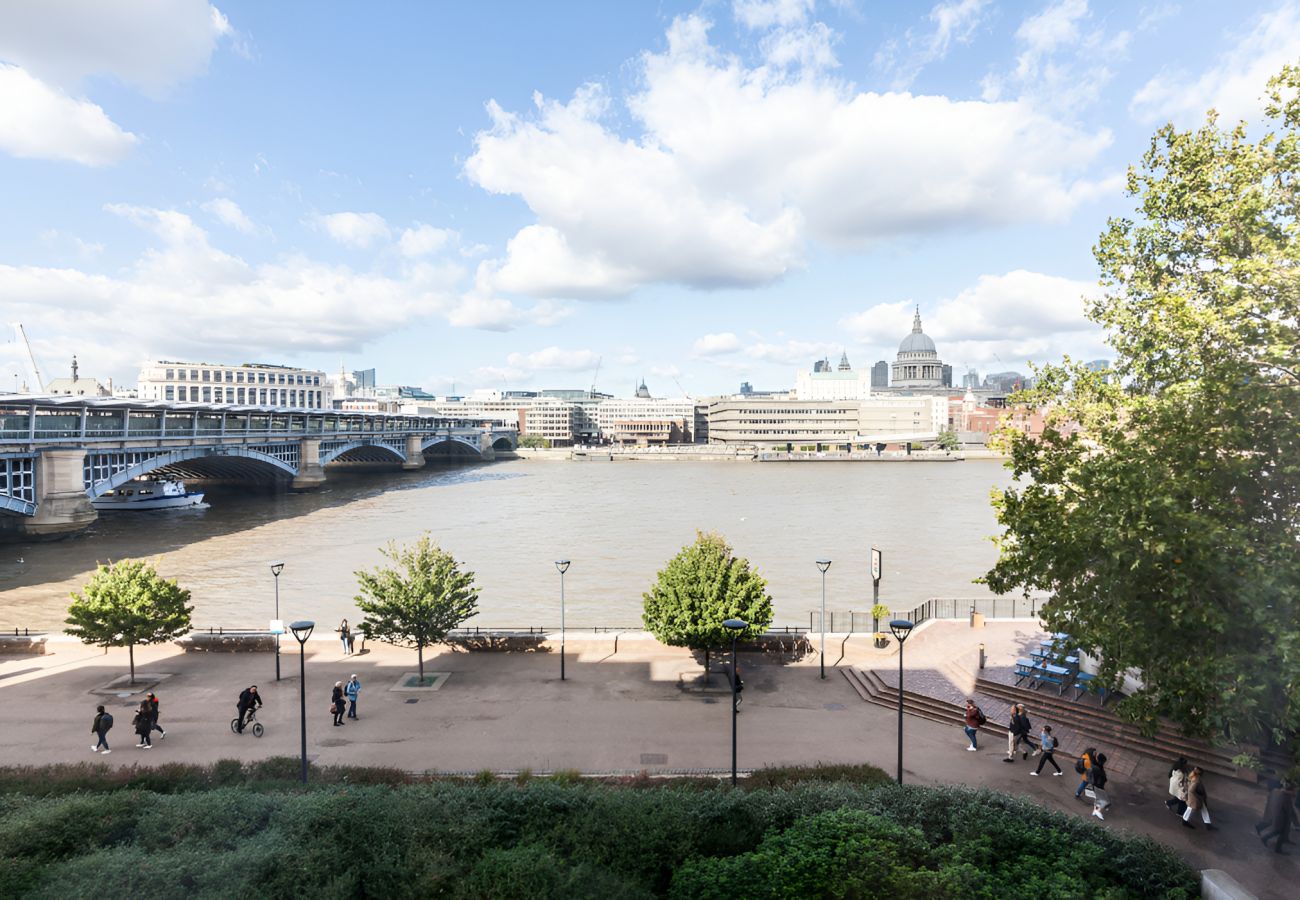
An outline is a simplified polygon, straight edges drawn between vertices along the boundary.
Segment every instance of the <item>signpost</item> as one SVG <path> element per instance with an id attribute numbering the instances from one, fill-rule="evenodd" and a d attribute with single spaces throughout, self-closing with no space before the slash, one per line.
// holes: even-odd
<path id="1" fill-rule="evenodd" d="M 873 584 L 873 606 L 879 603 L 879 586 L 882 574 L 882 552 L 877 548 L 873 546 L 871 550 L 871 573 Z"/>

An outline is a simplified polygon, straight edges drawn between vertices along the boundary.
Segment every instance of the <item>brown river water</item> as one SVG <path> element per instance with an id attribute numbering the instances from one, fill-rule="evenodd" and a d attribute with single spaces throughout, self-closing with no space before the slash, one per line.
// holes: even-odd
<path id="1" fill-rule="evenodd" d="M 726 462 L 513 460 L 467 467 L 432 467 L 416 472 L 332 473 L 326 486 L 314 493 L 282 494 L 210 491 L 208 509 L 106 514 L 84 535 L 53 543 L 0 545 L 0 627 L 59 628 L 71 593 L 80 587 L 98 562 L 138 556 L 157 560 L 158 569 L 191 590 L 196 627 L 266 628 L 274 607 L 273 559 L 286 563 L 279 585 L 282 618 L 310 618 L 333 627 L 344 615 L 356 622 L 354 571 L 380 563 L 379 547 L 389 541 L 409 542 L 426 530 L 478 576 L 480 613 L 468 624 L 488 627 L 559 626 L 559 584 L 554 559 L 573 561 L 565 579 L 567 626 L 638 626 L 642 596 L 659 570 L 699 529 L 720 531 L 769 581 L 778 625 L 808 625 L 808 612 L 820 604 L 819 556 L 833 559 L 826 578 L 827 610 L 864 610 L 870 607 L 869 551 L 873 543 L 883 551 L 882 600 L 900 611 L 930 597 L 988 597 L 988 590 L 971 582 L 994 562 L 995 521 L 989 491 L 1011 481 L 1000 461 L 922 462 Z"/>

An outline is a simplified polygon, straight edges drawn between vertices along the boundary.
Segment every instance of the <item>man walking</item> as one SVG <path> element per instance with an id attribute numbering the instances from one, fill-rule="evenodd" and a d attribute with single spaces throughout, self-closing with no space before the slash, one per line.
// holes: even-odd
<path id="1" fill-rule="evenodd" d="M 358 677 L 354 672 L 351 676 L 344 689 L 349 705 L 347 716 L 348 718 L 357 719 L 356 707 L 358 697 L 361 687 Z"/>
<path id="2" fill-rule="evenodd" d="M 1054 758 L 1054 753 L 1057 743 L 1050 725 L 1044 725 L 1040 737 L 1040 746 L 1041 758 L 1035 771 L 1030 774 L 1039 776 L 1045 764 L 1050 763 L 1055 770 L 1054 776 L 1062 776 L 1062 771 Z"/>
<path id="3" fill-rule="evenodd" d="M 91 747 L 92 752 L 98 752 L 102 746 L 104 755 L 110 754 L 111 750 L 107 741 L 106 736 L 113 724 L 113 716 L 105 710 L 104 705 L 98 705 L 97 712 L 92 724 L 92 733 L 97 735 L 97 743 Z"/>
<path id="4" fill-rule="evenodd" d="M 1270 840 L 1274 841 L 1274 852 L 1281 854 L 1283 845 L 1290 843 L 1289 837 L 1292 827 L 1300 824 L 1295 807 L 1296 797 L 1296 785 L 1292 782 L 1274 784 L 1268 796 L 1263 819 L 1254 828 L 1267 848 Z"/>
<path id="5" fill-rule="evenodd" d="M 245 718 L 250 710 L 261 706 L 262 702 L 257 690 L 257 686 L 253 685 L 241 692 L 238 699 L 238 715 L 237 732 L 242 733 L 245 723 Z"/>
<path id="6" fill-rule="evenodd" d="M 986 721 L 986 717 L 972 699 L 968 698 L 966 702 L 964 731 L 969 741 L 967 752 L 974 752 L 978 750 L 977 740 L 978 730 Z"/>
<path id="7" fill-rule="evenodd" d="M 1032 747 L 1029 737 L 1031 724 L 1023 705 L 1013 705 L 1010 710 L 1010 716 L 1008 728 L 1008 745 L 1007 756 L 1004 762 L 1013 762 L 1015 753 L 1022 740 L 1027 747 Z M 1022 752 L 1022 758 L 1027 759 L 1028 751 Z"/>

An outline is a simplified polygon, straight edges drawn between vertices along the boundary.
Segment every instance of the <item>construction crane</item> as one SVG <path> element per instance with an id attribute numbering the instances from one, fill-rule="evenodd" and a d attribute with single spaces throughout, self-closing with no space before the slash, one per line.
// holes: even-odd
<path id="1" fill-rule="evenodd" d="M 44 389 L 44 379 L 34 356 L 29 340 L 21 323 L 15 323 L 14 327 L 25 345 L 26 351 L 36 382 L 35 393 L 41 393 Z"/>
<path id="2" fill-rule="evenodd" d="M 684 389 L 680 382 L 676 377 L 677 376 L 672 376 L 672 379 L 685 399 L 694 400 Z"/>
<path id="3" fill-rule="evenodd" d="M 594 394 L 596 390 L 597 379 L 603 360 L 603 356 L 599 357 L 593 373 L 590 391 L 590 393 Z"/>

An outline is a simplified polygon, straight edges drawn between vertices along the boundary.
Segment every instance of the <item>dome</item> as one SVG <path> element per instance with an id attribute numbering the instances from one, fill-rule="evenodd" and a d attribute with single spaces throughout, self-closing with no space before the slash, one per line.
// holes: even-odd
<path id="1" fill-rule="evenodd" d="M 912 332 L 904 338 L 899 347 L 899 354 L 910 353 L 927 353 L 937 355 L 936 347 L 932 339 L 925 335 L 922 331 L 922 327 L 918 308 L 914 316 Z"/>

